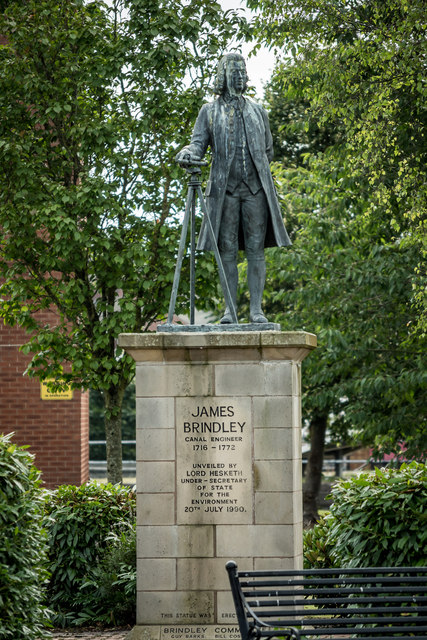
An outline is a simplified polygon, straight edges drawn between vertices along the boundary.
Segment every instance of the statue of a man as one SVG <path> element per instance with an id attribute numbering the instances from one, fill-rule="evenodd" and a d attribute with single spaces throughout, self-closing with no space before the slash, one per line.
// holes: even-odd
<path id="1" fill-rule="evenodd" d="M 238 279 L 237 256 L 239 248 L 245 250 L 248 266 L 248 285 L 250 296 L 250 322 L 263 323 L 269 322 L 262 311 L 262 299 L 266 274 L 264 247 L 291 245 L 283 221 L 269 165 L 273 155 L 271 134 L 267 114 L 262 107 L 244 96 L 248 80 L 244 58 L 239 53 L 229 53 L 219 61 L 214 91 L 220 96 L 214 101 L 203 105 L 194 127 L 191 143 L 177 154 L 176 160 L 183 166 L 187 166 L 194 160 L 201 160 L 210 145 L 213 155 L 210 177 L 205 192 L 207 209 L 214 231 L 233 303 L 236 309 Z M 197 249 L 204 250 L 213 250 L 205 219 L 202 223 Z M 233 322 L 228 306 L 220 322 L 227 325 Z"/>

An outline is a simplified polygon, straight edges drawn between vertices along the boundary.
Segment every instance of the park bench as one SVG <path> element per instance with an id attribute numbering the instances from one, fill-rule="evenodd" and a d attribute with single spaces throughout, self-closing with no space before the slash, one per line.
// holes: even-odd
<path id="1" fill-rule="evenodd" d="M 239 571 L 235 562 L 231 561 L 226 564 L 242 640 L 279 637 L 295 639 L 358 638 L 366 640 L 427 638 L 427 567 L 389 567 L 350 569 L 329 569 L 253 571 Z"/>

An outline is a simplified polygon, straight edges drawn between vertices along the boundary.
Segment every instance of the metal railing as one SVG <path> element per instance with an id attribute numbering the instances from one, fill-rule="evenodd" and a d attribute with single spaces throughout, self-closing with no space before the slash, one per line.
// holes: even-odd
<path id="1" fill-rule="evenodd" d="M 91 478 L 104 478 L 107 473 L 107 464 L 106 460 L 95 460 L 89 459 L 89 474 Z M 136 473 L 136 460 L 122 460 L 123 473 L 124 477 L 135 477 Z M 106 445 L 106 440 L 89 440 L 89 446 L 94 445 Z M 121 445 L 136 445 L 136 440 L 123 440 Z"/>
<path id="2" fill-rule="evenodd" d="M 103 440 L 90 440 L 89 442 L 89 446 L 94 445 L 105 445 L 107 441 Z M 136 445 L 136 440 L 122 440 L 122 445 Z"/>

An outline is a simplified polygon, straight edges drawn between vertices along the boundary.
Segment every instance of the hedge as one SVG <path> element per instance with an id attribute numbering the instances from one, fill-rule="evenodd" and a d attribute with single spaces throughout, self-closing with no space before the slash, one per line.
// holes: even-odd
<path id="1" fill-rule="evenodd" d="M 43 506 L 43 495 L 40 486 L 40 474 L 33 464 L 33 456 L 23 447 L 19 447 L 11 442 L 12 434 L 0 435 L 0 637 L 5 640 L 33 640 L 45 637 L 44 628 L 48 618 L 48 612 L 44 600 L 45 585 L 48 578 L 46 554 L 47 550 L 46 533 L 42 526 Z"/>
<path id="2" fill-rule="evenodd" d="M 398 468 L 377 469 L 371 473 L 363 473 L 350 479 L 338 482 L 332 489 L 332 503 L 329 515 L 315 527 L 311 533 L 305 535 L 304 561 L 306 567 L 317 566 L 357 567 L 376 566 L 427 566 L 427 467 L 424 463 L 411 462 Z"/>
<path id="3" fill-rule="evenodd" d="M 49 545 L 49 567 L 52 574 L 48 589 L 49 605 L 54 610 L 53 623 L 62 626 L 95 622 L 114 623 L 126 616 L 132 617 L 135 599 L 134 587 L 136 570 L 134 534 L 136 511 L 135 495 L 130 488 L 121 485 L 103 484 L 92 481 L 81 486 L 64 485 L 47 494 L 45 507 Z M 127 579 L 130 585 L 123 600 L 123 584 L 119 588 L 120 581 Z"/>

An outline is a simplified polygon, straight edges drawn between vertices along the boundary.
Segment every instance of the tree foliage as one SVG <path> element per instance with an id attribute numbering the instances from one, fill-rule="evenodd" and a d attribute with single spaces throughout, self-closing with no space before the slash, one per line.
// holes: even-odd
<path id="1" fill-rule="evenodd" d="M 298 83 L 319 125 L 340 122 L 347 162 L 346 173 L 352 177 L 359 192 L 369 203 L 368 215 L 377 216 L 380 211 L 391 232 L 404 243 L 415 244 L 421 256 L 409 283 L 414 292 L 414 302 L 419 306 L 417 329 L 425 331 L 425 301 L 422 277 L 425 254 L 425 228 L 427 191 L 425 185 L 425 171 L 427 150 L 426 129 L 426 98 L 425 67 L 427 51 L 425 7 L 423 0 L 416 0 L 410 3 L 405 0 L 355 0 L 350 2 L 321 0 L 282 0 L 272 3 L 267 0 L 256 3 L 248 0 L 248 5 L 260 11 L 257 26 L 259 35 L 271 45 L 287 51 L 292 55 L 292 82 Z"/>
<path id="2" fill-rule="evenodd" d="M 0 17 L 0 32 L 7 40 L 0 48 L 0 160 L 3 170 L 0 176 L 0 226 L 3 232 L 0 243 L 1 315 L 8 324 L 17 323 L 32 334 L 25 350 L 33 354 L 28 370 L 29 374 L 69 382 L 75 386 L 103 390 L 107 413 L 106 431 L 110 481 L 121 480 L 120 410 L 124 389 L 133 377 L 133 360 L 116 347 L 118 333 L 144 330 L 166 314 L 173 274 L 183 187 L 181 170 L 172 161 L 177 150 L 187 139 L 218 57 L 234 33 L 238 20 L 232 11 L 224 14 L 216 2 L 116 0 L 112 2 L 73 0 L 10 1 Z M 200 286 L 210 280 L 202 276 L 213 267 L 208 260 L 199 267 L 199 294 L 208 295 Z M 58 324 L 53 327 L 44 323 L 42 312 L 54 308 L 58 314 Z M 187 299 L 185 294 L 178 299 L 178 313 Z"/>
<path id="3" fill-rule="evenodd" d="M 252 27 L 258 40 L 277 50 L 278 63 L 265 95 L 280 161 L 275 168 L 275 177 L 284 213 L 295 245 L 288 251 L 271 253 L 266 308 L 286 328 L 317 332 L 320 347 L 304 363 L 304 415 L 310 427 L 312 442 L 308 473 L 312 499 L 320 482 L 325 417 L 330 441 L 350 441 L 373 446 L 380 457 L 387 451 L 401 452 L 402 442 L 407 448 L 406 456 L 424 457 L 427 449 L 425 387 L 425 316 L 424 283 L 426 191 L 426 88 L 425 84 L 426 26 L 424 2 L 356 0 L 350 2 L 322 0 L 277 0 L 246 1 L 258 13 Z M 310 517 L 316 511 L 311 500 Z"/>
<path id="4" fill-rule="evenodd" d="M 291 220 L 295 241 L 291 252 L 276 252 L 271 259 L 273 276 L 266 300 L 284 328 L 299 328 L 318 332 L 320 347 L 305 363 L 305 405 L 307 418 L 328 412 L 331 437 L 352 434 L 357 441 L 376 445 L 377 451 L 399 451 L 403 441 L 408 449 L 407 455 L 424 456 L 426 448 L 424 387 L 425 383 L 423 316 L 420 305 L 423 229 L 427 200 L 425 182 L 425 89 L 423 67 L 427 47 L 422 36 L 426 27 L 420 2 L 328 2 L 321 0 L 285 1 L 258 3 L 257 35 L 280 50 L 285 50 L 266 95 L 277 128 L 276 139 L 288 141 L 294 149 L 285 150 L 283 162 L 276 167 L 276 179 L 286 217 Z"/>
<path id="5" fill-rule="evenodd" d="M 409 328 L 417 321 L 410 282 L 419 258 L 415 245 L 402 242 L 365 212 L 369 204 L 355 198 L 344 167 L 334 176 L 327 171 L 331 155 L 327 154 L 307 168 L 276 168 L 283 185 L 285 206 L 294 211 L 300 226 L 292 251 L 274 255 L 271 266 L 272 275 L 267 300 L 284 328 L 309 330 L 318 334 L 319 346 L 304 365 L 305 401 L 305 417 L 311 420 L 325 412 L 330 414 L 329 429 L 331 439 L 341 440 L 351 437 L 357 442 L 376 447 L 379 454 L 391 451 L 400 452 L 401 444 L 405 443 L 408 455 L 423 456 L 426 447 L 425 422 L 425 367 L 422 341 L 413 339 Z"/>

